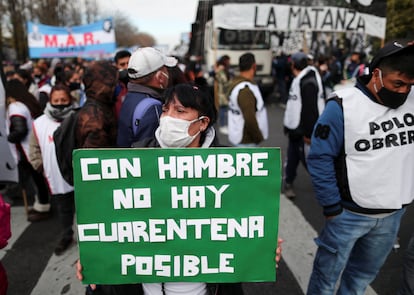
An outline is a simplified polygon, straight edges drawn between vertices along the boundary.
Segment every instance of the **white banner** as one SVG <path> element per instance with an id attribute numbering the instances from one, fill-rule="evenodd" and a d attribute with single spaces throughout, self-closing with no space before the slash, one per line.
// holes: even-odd
<path id="1" fill-rule="evenodd" d="M 332 32 L 357 32 L 381 38 L 385 38 L 386 23 L 386 18 L 359 12 L 353 9 L 329 6 L 302 6 L 252 3 L 246 4 L 226 4 L 213 6 L 213 22 L 215 27 L 227 29 L 240 30 L 264 30 L 287 31 L 309 31 Z"/>
<path id="2" fill-rule="evenodd" d="M 14 159 L 11 152 L 9 143 L 7 139 L 6 124 L 5 122 L 6 118 L 6 105 L 5 90 L 0 76 L 0 150 L 1 154 L 0 161 L 0 182 L 18 182 L 18 173 L 17 164 Z"/>

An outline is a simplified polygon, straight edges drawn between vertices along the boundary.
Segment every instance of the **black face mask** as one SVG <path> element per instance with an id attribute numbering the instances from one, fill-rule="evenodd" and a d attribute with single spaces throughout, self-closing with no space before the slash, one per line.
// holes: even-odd
<path id="1" fill-rule="evenodd" d="M 51 104 L 52 107 L 58 109 L 58 110 L 62 110 L 72 105 L 71 104 L 70 102 L 69 104 L 61 105 L 53 105 Z"/>
<path id="2" fill-rule="evenodd" d="M 392 91 L 386 88 L 385 87 L 382 80 L 382 73 L 380 70 L 380 79 L 382 87 L 378 92 L 376 86 L 374 83 L 374 87 L 377 92 L 377 94 L 381 100 L 384 106 L 386 106 L 393 109 L 397 109 L 399 107 L 404 104 L 407 99 L 409 93 L 401 93 Z"/>
<path id="3" fill-rule="evenodd" d="M 119 80 L 125 84 L 126 85 L 127 85 L 129 81 L 128 72 L 127 70 L 120 70 L 119 73 Z"/>
<path id="4" fill-rule="evenodd" d="M 404 104 L 408 96 L 408 93 L 400 93 L 389 90 L 387 89 L 388 88 L 382 87 L 377 93 L 384 105 L 388 107 L 393 109 L 397 109 L 399 107 Z"/>
<path id="5" fill-rule="evenodd" d="M 80 89 L 81 88 L 81 84 L 76 82 L 71 82 L 69 85 L 69 87 L 71 91 Z"/>

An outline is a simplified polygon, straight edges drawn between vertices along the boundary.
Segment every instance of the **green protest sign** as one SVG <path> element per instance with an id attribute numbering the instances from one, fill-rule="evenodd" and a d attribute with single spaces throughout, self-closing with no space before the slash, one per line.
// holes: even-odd
<path id="1" fill-rule="evenodd" d="M 76 211 L 79 248 L 85 283 L 115 284 L 141 282 L 254 282 L 275 280 L 275 251 L 277 243 L 281 171 L 280 148 L 184 148 L 180 149 L 94 149 L 76 150 L 73 155 Z"/>

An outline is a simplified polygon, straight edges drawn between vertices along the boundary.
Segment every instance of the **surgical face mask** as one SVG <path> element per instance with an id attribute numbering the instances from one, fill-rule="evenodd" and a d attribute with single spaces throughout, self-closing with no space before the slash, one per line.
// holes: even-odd
<path id="1" fill-rule="evenodd" d="M 191 124 L 198 121 L 203 119 L 203 116 L 191 121 L 175 118 L 168 116 L 164 116 L 160 118 L 160 123 L 158 128 L 159 134 L 159 139 L 165 146 L 170 147 L 185 147 L 191 144 L 194 140 L 199 134 L 200 130 L 195 134 L 191 136 L 188 132 Z"/>
<path id="2" fill-rule="evenodd" d="M 403 104 L 404 104 L 408 96 L 409 92 L 405 93 L 401 93 L 392 91 L 386 88 L 385 87 L 383 83 L 382 76 L 382 72 L 380 69 L 380 76 L 379 74 L 381 84 L 381 88 L 378 92 L 376 85 L 377 84 L 374 84 L 374 88 L 382 102 L 384 106 L 386 106 L 393 109 L 397 109 L 399 107 Z"/>

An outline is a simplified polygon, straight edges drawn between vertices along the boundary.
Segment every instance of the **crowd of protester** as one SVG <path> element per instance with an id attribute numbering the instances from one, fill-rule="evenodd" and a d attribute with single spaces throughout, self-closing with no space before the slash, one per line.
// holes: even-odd
<path id="1" fill-rule="evenodd" d="M 70 148 L 88 148 L 146 146 L 169 147 L 209 147 L 218 145 L 214 127 L 218 117 L 217 130 L 228 137 L 233 146 L 257 146 L 266 140 L 268 132 L 265 101 L 254 81 L 256 65 L 254 55 L 246 53 L 239 60 L 240 76 L 229 71 L 229 56 L 220 57 L 210 75 L 214 76 L 215 82 L 213 96 L 207 85 L 206 74 L 202 69 L 199 57 L 192 57 L 187 64 L 180 64 L 176 58 L 168 56 L 148 46 L 132 53 L 124 50 L 117 52 L 112 60 L 61 59 L 31 61 L 21 65 L 4 65 L 8 138 L 16 160 L 19 165 L 19 185 L 10 185 L 4 193 L 10 202 L 22 196 L 28 198 L 27 219 L 31 222 L 38 222 L 50 218 L 55 198 L 62 227 L 62 237 L 55 249 L 56 256 L 64 253 L 76 240 L 73 235 L 74 197 L 70 173 L 63 172 L 60 162 L 70 162 L 70 151 L 60 151 L 62 147 L 48 141 L 69 117 L 73 117 L 71 134 L 63 137 L 73 140 L 74 145 Z M 284 191 L 287 197 L 294 198 L 293 181 L 296 176 L 296 167 L 301 160 L 307 169 L 306 159 L 311 145 L 315 137 L 315 126 L 324 109 L 320 102 L 325 103 L 332 92 L 356 83 L 359 78 L 374 70 L 362 52 L 353 52 L 347 56 L 314 57 L 303 52 L 288 54 L 279 51 L 272 62 L 275 90 L 281 107 L 285 108 L 285 131 L 289 139 L 288 165 L 284 173 Z M 132 285 L 126 286 L 98 286 L 104 294 L 133 293 L 158 294 L 158 289 L 164 288 L 168 291 L 170 285 Z M 179 128 L 181 120 L 187 120 L 186 130 L 174 130 L 187 133 L 190 125 L 195 125 L 199 133 L 185 134 L 180 139 L 168 137 L 166 125 Z M 178 115 L 168 115 L 172 110 L 172 104 L 178 104 L 195 114 L 187 119 L 183 119 Z M 199 290 L 200 294 L 207 294 L 207 284 L 200 283 L 191 285 L 178 285 L 183 290 Z M 222 287 L 222 294 L 242 294 L 239 285 Z M 411 72 L 407 72 L 406 84 L 412 85 Z M 293 96 L 300 98 L 300 106 L 291 100 Z M 145 104 L 145 108 L 134 122 L 134 117 Z M 310 85 L 302 85 L 310 79 Z M 82 278 L 80 265 L 78 276 Z M 94 292 L 90 287 L 87 292 Z"/>

